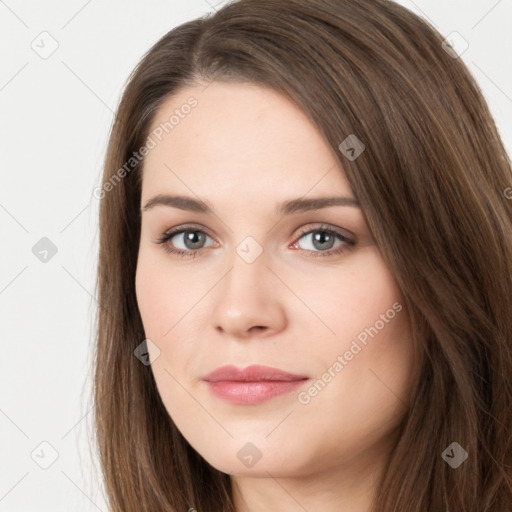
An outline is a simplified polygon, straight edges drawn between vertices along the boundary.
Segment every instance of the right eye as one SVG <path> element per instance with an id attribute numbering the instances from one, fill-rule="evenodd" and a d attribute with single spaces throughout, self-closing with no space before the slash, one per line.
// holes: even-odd
<path id="1" fill-rule="evenodd" d="M 184 257 L 194 257 L 197 255 L 198 251 L 204 248 L 204 244 L 207 238 L 211 238 L 204 231 L 190 226 L 182 226 L 165 233 L 162 236 L 156 243 L 161 244 L 166 252 Z M 179 241 L 181 239 L 182 248 L 176 248 L 176 243 L 168 243 L 175 238 Z"/>

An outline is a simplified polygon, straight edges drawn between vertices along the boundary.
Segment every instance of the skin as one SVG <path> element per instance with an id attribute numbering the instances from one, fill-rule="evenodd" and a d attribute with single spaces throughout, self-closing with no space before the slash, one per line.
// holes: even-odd
<path id="1" fill-rule="evenodd" d="M 136 279 L 137 299 L 149 347 L 152 371 L 165 408 L 185 438 L 214 468 L 231 475 L 237 512 L 278 510 L 286 512 L 309 510 L 360 512 L 370 511 L 376 483 L 397 439 L 397 428 L 405 413 L 413 361 L 412 339 L 404 299 L 371 234 L 360 206 L 336 206 L 279 217 L 274 211 L 282 201 L 303 197 L 354 196 L 337 156 L 298 107 L 273 90 L 250 84 L 212 82 L 184 89 L 161 105 L 151 129 L 163 123 L 193 95 L 199 104 L 146 155 L 142 185 L 141 209 L 156 194 L 171 194 L 203 199 L 214 208 L 214 216 L 160 205 L 143 212 Z M 201 377 L 224 364 L 238 365 L 263 364 L 311 378 L 297 390 L 255 405 L 235 405 L 213 395 Z M 165 232 L 186 223 L 207 234 L 193 258 L 169 254 L 156 242 Z M 300 235 L 300 229 L 317 230 L 324 224 L 357 242 L 353 247 L 335 237 L 334 245 L 313 245 L 313 233 Z M 384 317 L 381 327 L 349 361 L 344 356 L 357 336 Z M 250 235 L 264 251 L 250 264 L 235 250 Z M 262 456 L 251 468 L 244 464 L 236 455 L 250 441 Z M 167 241 L 168 246 L 191 252 L 195 251 L 182 233 Z M 331 380 L 313 396 L 307 391 L 330 369 Z M 346 363 L 339 372 L 332 368 L 340 355 Z M 390 320 L 386 314 L 394 306 L 403 306 Z M 341 254 L 333 254 L 340 246 L 346 247 Z M 254 256 L 256 245 L 247 247 Z"/>

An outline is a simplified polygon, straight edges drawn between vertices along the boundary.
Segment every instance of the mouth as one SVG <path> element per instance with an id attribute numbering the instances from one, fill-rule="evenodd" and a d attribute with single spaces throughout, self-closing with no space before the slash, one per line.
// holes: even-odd
<path id="1" fill-rule="evenodd" d="M 218 368 L 203 378 L 211 392 L 216 396 L 233 404 L 248 405 L 261 403 L 277 396 L 292 392 L 309 380 L 308 376 L 293 374 L 280 369 L 266 366 L 254 365 L 241 369 L 231 365 Z"/>

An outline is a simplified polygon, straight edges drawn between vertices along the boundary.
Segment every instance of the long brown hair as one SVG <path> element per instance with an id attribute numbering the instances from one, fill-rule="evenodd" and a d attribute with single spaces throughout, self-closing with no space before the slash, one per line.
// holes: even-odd
<path id="1" fill-rule="evenodd" d="M 150 126 L 159 107 L 173 94 L 187 86 L 218 81 L 250 82 L 271 87 L 296 103 L 305 112 L 337 154 L 383 256 L 404 295 L 410 316 L 417 368 L 412 385 L 412 399 L 375 499 L 373 512 L 503 512 L 512 508 L 512 241 L 512 165 L 480 89 L 461 59 L 445 50 L 443 39 L 429 24 L 398 4 L 385 0 L 239 0 L 210 15 L 183 24 L 170 31 L 148 51 L 130 77 L 120 103 L 110 137 L 99 198 L 100 247 L 97 280 L 98 311 L 94 385 L 95 433 L 109 506 L 116 512 L 165 511 L 234 512 L 230 477 L 208 464 L 185 440 L 163 407 L 149 366 L 143 365 L 133 353 L 145 338 L 135 293 L 135 275 L 140 233 L 140 181 L 144 160 L 132 157 L 148 140 Z M 347 158 L 338 145 L 352 134 L 365 144 L 365 151 L 356 159 Z M 441 455 L 455 441 L 468 453 L 468 459 L 455 469 Z"/>

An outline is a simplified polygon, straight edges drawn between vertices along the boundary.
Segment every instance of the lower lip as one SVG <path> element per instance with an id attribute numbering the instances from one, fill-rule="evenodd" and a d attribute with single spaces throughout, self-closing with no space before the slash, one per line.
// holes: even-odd
<path id="1" fill-rule="evenodd" d="M 217 396 L 225 400 L 235 404 L 248 405 L 261 403 L 277 396 L 294 391 L 305 383 L 307 379 L 293 381 L 263 381 L 251 382 L 229 381 L 206 382 L 210 390 Z"/>

